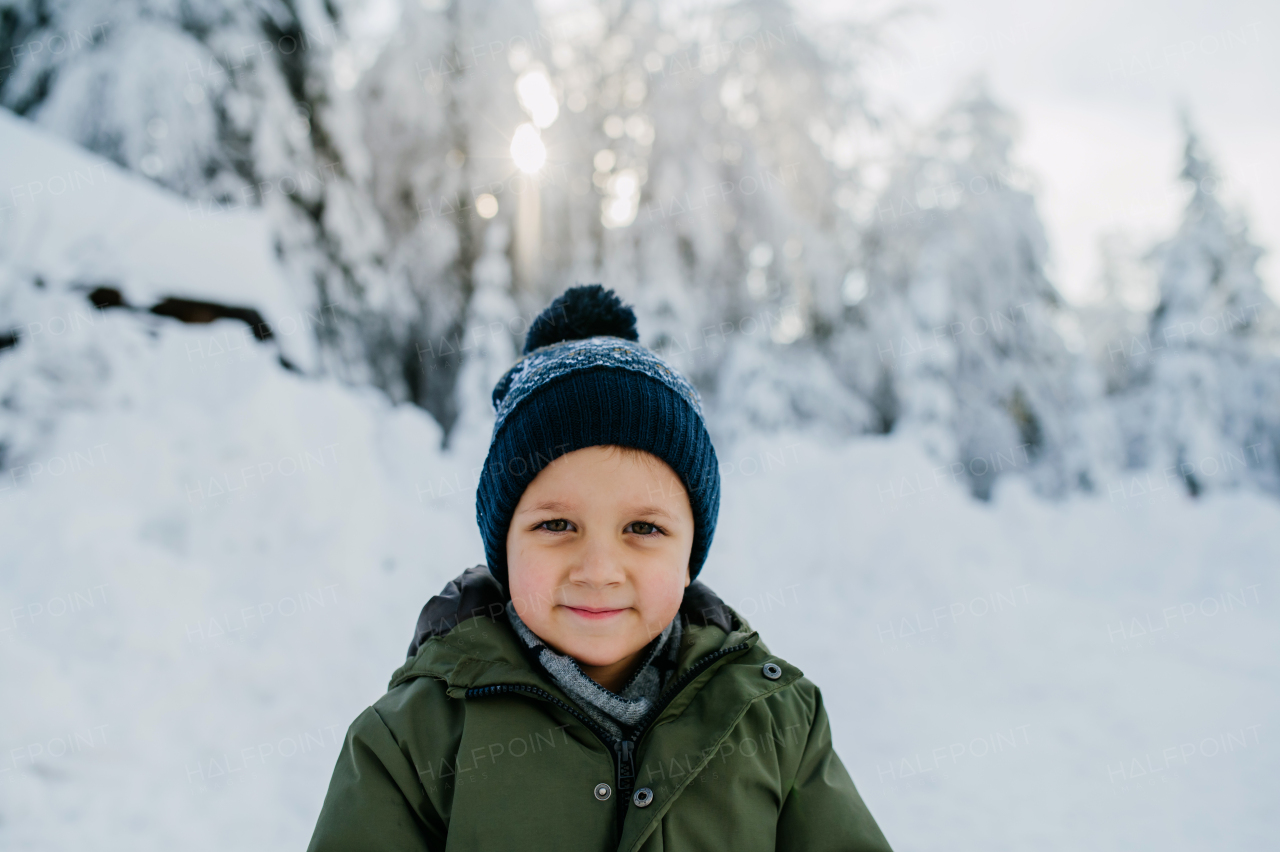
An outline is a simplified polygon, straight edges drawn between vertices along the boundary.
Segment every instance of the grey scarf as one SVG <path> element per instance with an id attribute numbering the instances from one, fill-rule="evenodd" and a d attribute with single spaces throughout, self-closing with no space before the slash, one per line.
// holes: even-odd
<path id="1" fill-rule="evenodd" d="M 594 720 L 616 737 L 622 737 L 621 725 L 632 727 L 639 723 L 654 705 L 676 666 L 683 630 L 679 613 L 649 645 L 642 665 L 620 693 L 611 692 L 588 677 L 572 657 L 558 653 L 550 648 L 524 624 L 509 600 L 506 609 L 511 624 L 527 647 L 535 651 L 538 661 L 559 686 Z"/>

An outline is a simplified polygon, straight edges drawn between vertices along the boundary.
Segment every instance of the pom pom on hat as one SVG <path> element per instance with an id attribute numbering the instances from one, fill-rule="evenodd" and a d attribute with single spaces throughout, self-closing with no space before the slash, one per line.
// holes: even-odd
<path id="1" fill-rule="evenodd" d="M 533 322 L 527 335 L 524 350 L 527 354 L 540 347 L 568 340 L 577 340 L 603 335 L 612 336 L 634 341 L 638 340 L 635 314 L 629 306 L 624 305 L 616 294 L 599 284 L 571 287 L 549 305 Z"/>

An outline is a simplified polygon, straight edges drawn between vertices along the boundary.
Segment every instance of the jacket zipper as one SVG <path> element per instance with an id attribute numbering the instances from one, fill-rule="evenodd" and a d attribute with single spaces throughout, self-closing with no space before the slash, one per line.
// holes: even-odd
<path id="1" fill-rule="evenodd" d="M 648 727 L 683 689 L 718 659 L 728 654 L 749 648 L 749 644 L 745 642 L 723 648 L 703 657 L 681 676 L 675 683 L 671 684 L 647 714 L 635 727 L 637 734 L 635 738 L 637 742 L 642 738 Z"/>
<path id="2" fill-rule="evenodd" d="M 611 745 L 615 740 L 608 731 L 598 725 L 588 717 L 567 703 L 541 688 L 519 684 L 500 684 L 491 686 L 468 688 L 463 696 L 468 699 L 515 692 L 523 692 L 535 695 L 553 704 L 578 719 L 589 729 L 606 745 Z"/>
<path id="3" fill-rule="evenodd" d="M 720 649 L 701 658 L 674 683 L 669 687 L 640 722 L 633 728 L 623 727 L 624 737 L 616 738 L 577 709 L 541 688 L 519 684 L 503 684 L 467 689 L 463 696 L 468 699 L 515 692 L 531 694 L 544 699 L 578 719 L 611 751 L 615 765 L 615 786 L 619 797 L 618 806 L 620 822 L 631 795 L 635 781 L 634 749 L 636 745 L 643 737 L 652 723 L 680 692 L 717 660 L 728 654 L 748 648 L 747 642 Z"/>

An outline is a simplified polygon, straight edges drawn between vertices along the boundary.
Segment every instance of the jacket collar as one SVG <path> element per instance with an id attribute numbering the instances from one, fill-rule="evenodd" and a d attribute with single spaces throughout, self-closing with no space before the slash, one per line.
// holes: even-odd
<path id="1" fill-rule="evenodd" d="M 457 577 L 423 607 L 409 649 L 409 660 L 393 674 L 389 688 L 417 677 L 430 676 L 446 681 L 450 696 L 459 697 L 468 689 L 499 684 L 518 684 L 540 688 L 561 696 L 560 690 L 536 668 L 505 617 L 506 594 L 484 565 L 476 565 Z M 751 648 L 759 638 L 746 622 L 706 586 L 696 581 L 687 586 L 680 610 L 688 622 L 673 679 L 678 678 L 705 656 L 723 648 L 744 644 Z"/>
<path id="2" fill-rule="evenodd" d="M 407 655 L 411 659 L 429 638 L 446 635 L 467 620 L 478 617 L 499 620 L 503 618 L 507 597 L 502 587 L 482 563 L 468 569 L 448 584 L 441 593 L 430 599 L 421 611 Z M 700 582 L 694 581 L 686 588 L 680 611 L 687 616 L 691 625 L 713 625 L 728 633 L 745 627 L 745 622 L 711 590 Z"/>

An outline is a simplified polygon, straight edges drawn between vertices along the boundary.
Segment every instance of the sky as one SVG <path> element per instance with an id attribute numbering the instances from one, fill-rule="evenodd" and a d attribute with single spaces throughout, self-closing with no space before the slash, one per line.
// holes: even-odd
<path id="1" fill-rule="evenodd" d="M 1139 247 L 1174 233 L 1186 197 L 1176 180 L 1183 146 L 1178 111 L 1185 104 L 1224 180 L 1221 198 L 1248 215 L 1254 241 L 1267 250 L 1258 268 L 1273 297 L 1280 299 L 1280 185 L 1280 56 L 1280 3 L 1238 0 L 1216 3 L 1086 0 L 1070 3 L 1030 3 L 1013 0 L 935 0 L 892 26 L 891 53 L 874 64 L 873 84 L 921 124 L 936 115 L 974 73 L 984 73 L 993 96 L 1020 117 L 1022 132 L 1014 158 L 1038 178 L 1038 204 L 1052 247 L 1051 279 L 1071 301 L 1087 301 L 1096 285 L 1099 269 L 1098 236 L 1119 228 Z M 904 3 L 853 4 L 845 0 L 797 0 L 802 11 L 817 17 L 866 16 Z"/>

